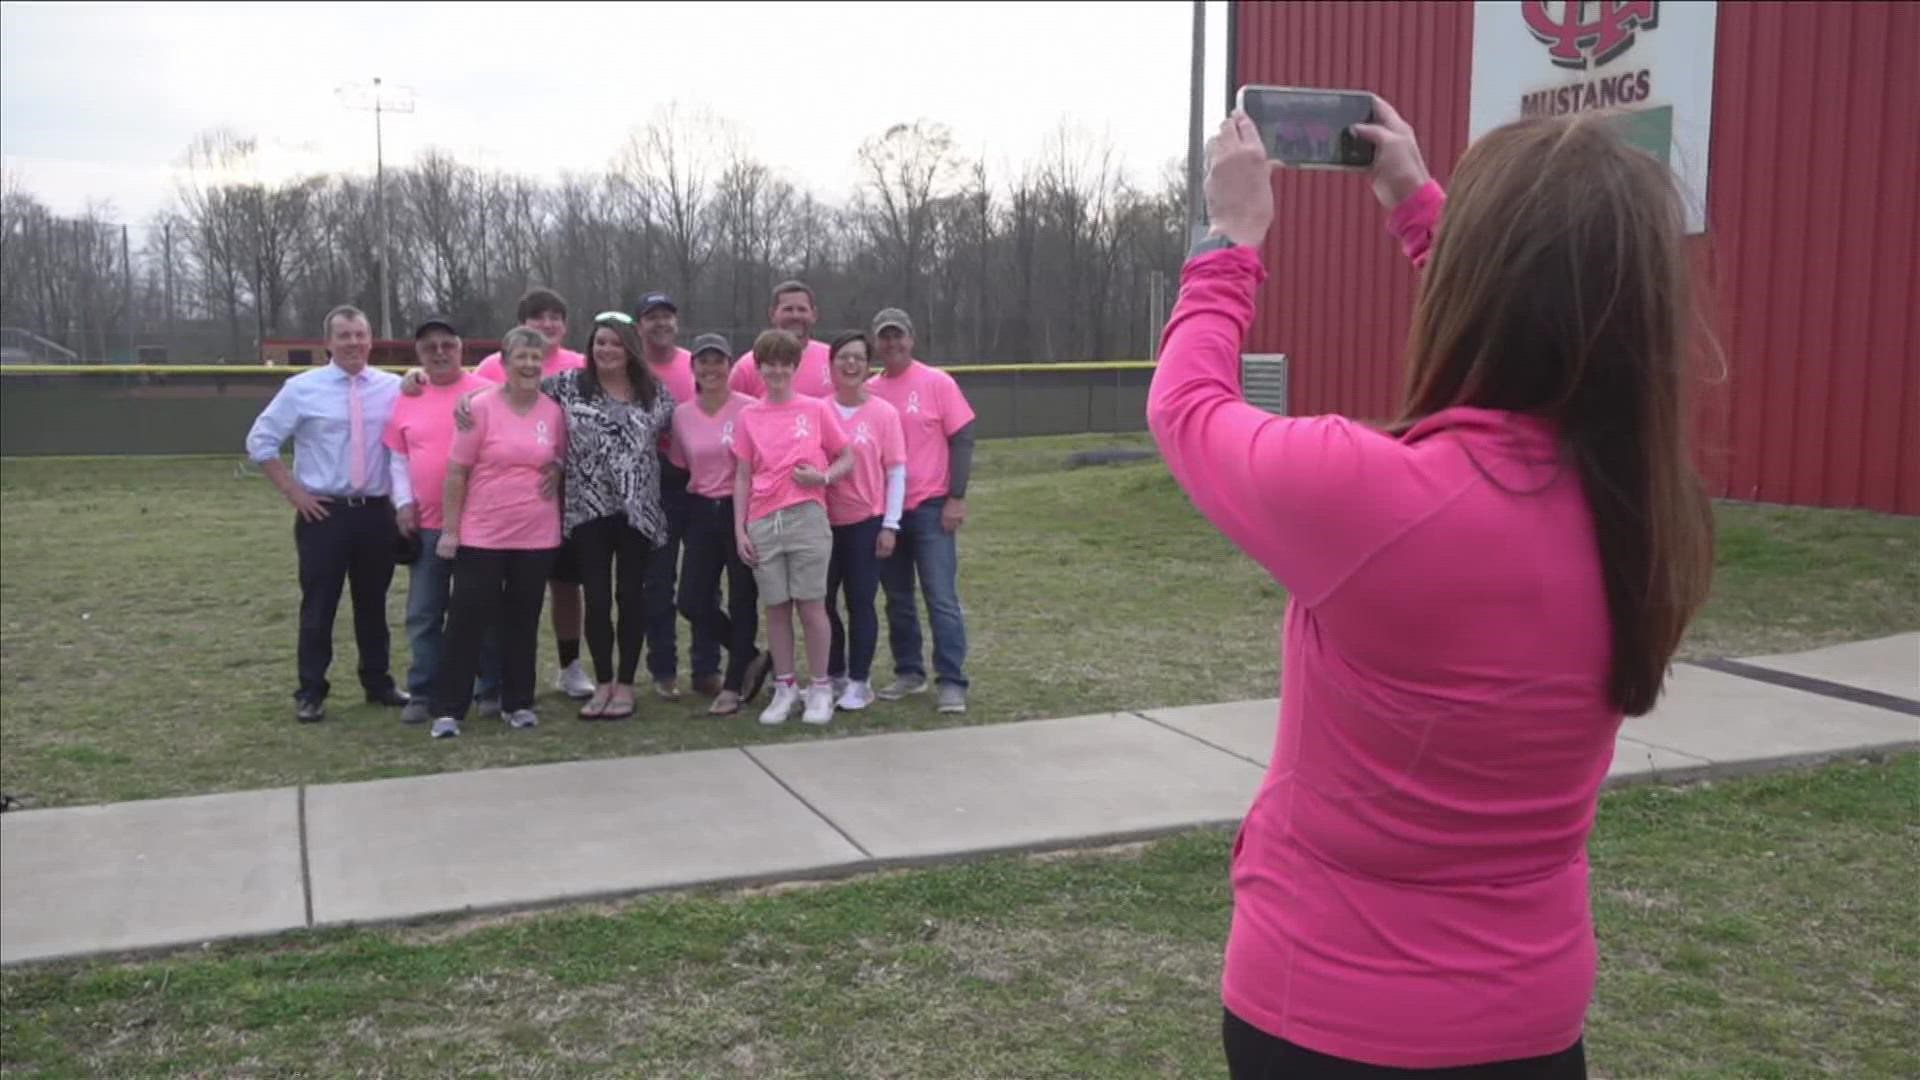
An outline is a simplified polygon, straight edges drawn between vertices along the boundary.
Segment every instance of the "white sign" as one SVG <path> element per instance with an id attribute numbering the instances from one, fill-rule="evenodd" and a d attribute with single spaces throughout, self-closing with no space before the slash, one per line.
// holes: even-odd
<path id="1" fill-rule="evenodd" d="M 1678 175 L 1687 198 L 1688 232 L 1705 232 L 1717 12 L 1714 0 L 1478 0 L 1475 7 L 1469 138 L 1474 139 L 1503 124 L 1531 115 L 1555 116 L 1584 111 L 1624 110 L 1628 138 L 1668 162 Z"/>

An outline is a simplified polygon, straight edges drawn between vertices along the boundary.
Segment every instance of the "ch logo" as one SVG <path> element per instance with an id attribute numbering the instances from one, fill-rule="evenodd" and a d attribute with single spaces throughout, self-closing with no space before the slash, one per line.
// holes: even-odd
<path id="1" fill-rule="evenodd" d="M 1526 25 L 1534 38 L 1551 47 L 1547 51 L 1553 65 L 1578 70 L 1603 67 L 1634 45 L 1637 30 L 1652 30 L 1658 26 L 1658 0 L 1560 0 L 1556 5 L 1548 0 L 1524 0 L 1521 6 Z"/>
<path id="2" fill-rule="evenodd" d="M 917 391 L 913 391 L 908 394 L 905 412 L 909 414 L 918 414 L 921 412 L 920 397 Z"/>
<path id="3" fill-rule="evenodd" d="M 724 423 L 722 428 L 719 440 L 719 444 L 723 446 L 730 447 L 734 444 L 734 421 L 729 420 Z"/>
<path id="4" fill-rule="evenodd" d="M 793 432 L 793 439 L 798 440 L 809 438 L 811 434 L 810 419 L 805 413 L 795 417 Z"/>

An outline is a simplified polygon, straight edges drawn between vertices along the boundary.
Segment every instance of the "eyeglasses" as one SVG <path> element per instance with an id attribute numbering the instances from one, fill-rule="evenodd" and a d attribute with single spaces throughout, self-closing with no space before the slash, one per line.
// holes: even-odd
<path id="1" fill-rule="evenodd" d="M 606 311 L 594 316 L 594 322 L 612 321 L 629 326 L 634 325 L 635 321 L 632 316 L 620 311 Z"/>

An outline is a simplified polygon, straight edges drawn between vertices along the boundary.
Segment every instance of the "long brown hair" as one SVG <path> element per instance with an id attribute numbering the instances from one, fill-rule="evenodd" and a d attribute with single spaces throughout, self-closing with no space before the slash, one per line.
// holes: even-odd
<path id="1" fill-rule="evenodd" d="M 592 356 L 593 338 L 601 328 L 615 332 L 627 355 L 626 370 L 636 401 L 644 407 L 651 408 L 660 389 L 658 380 L 643 358 L 643 344 L 631 321 L 622 321 L 618 318 L 603 317 L 596 319 L 589 336 L 587 362 L 579 377 L 584 396 L 591 399 L 603 393 L 597 373 L 597 363 Z"/>
<path id="2" fill-rule="evenodd" d="M 1408 376 L 1400 429 L 1438 410 L 1463 405 L 1540 415 L 1556 423 L 1564 454 L 1577 469 L 1593 516 L 1611 625 L 1610 701 L 1630 717 L 1652 710 L 1685 628 L 1706 597 L 1712 569 L 1712 512 L 1688 450 L 1686 398 L 1688 333 L 1694 321 L 1684 240 L 1684 204 L 1667 165 L 1625 142 L 1608 118 L 1577 114 L 1573 118 L 1524 120 L 1495 130 L 1474 143 L 1459 163 L 1424 277 L 1409 339 Z"/>

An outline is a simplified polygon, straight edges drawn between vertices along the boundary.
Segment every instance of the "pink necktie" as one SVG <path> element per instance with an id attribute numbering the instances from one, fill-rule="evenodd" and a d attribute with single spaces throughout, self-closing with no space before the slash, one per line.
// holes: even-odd
<path id="1" fill-rule="evenodd" d="M 351 430 L 349 452 L 349 479 L 351 489 L 356 493 L 364 493 L 367 485 L 364 445 L 363 417 L 360 384 L 357 377 L 349 377 L 349 420 Z"/>

